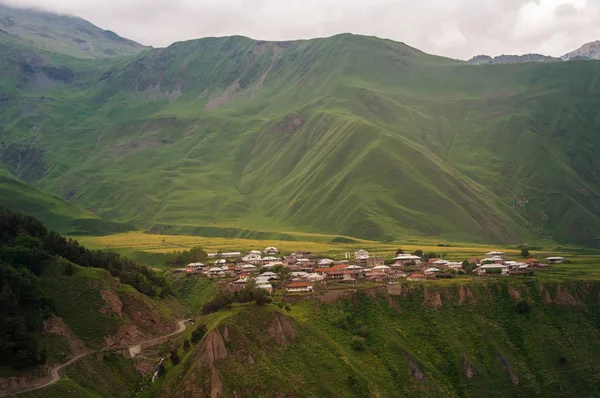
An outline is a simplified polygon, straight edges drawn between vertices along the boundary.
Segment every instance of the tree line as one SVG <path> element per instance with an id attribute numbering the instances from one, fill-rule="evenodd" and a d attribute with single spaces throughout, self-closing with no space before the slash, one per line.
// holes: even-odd
<path id="1" fill-rule="evenodd" d="M 124 283 L 129 284 L 142 293 L 151 296 L 167 296 L 173 293 L 162 275 L 158 275 L 148 268 L 115 253 L 89 250 L 75 240 L 65 238 L 53 231 L 49 231 L 35 218 L 0 208 L 0 364 L 20 368 L 44 364 L 46 360 L 46 354 L 37 342 L 44 321 L 54 313 L 55 309 L 51 299 L 47 297 L 40 286 L 38 276 L 43 273 L 45 265 L 54 258 L 61 257 L 83 267 L 95 267 L 105 269 Z M 65 267 L 65 275 L 74 274 L 74 265 Z"/>

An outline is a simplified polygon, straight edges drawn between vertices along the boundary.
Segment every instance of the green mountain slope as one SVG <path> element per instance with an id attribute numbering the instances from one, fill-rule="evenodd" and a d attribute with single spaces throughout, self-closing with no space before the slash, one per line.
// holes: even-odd
<path id="1" fill-rule="evenodd" d="M 241 37 L 213 38 L 179 43 L 110 64 L 46 56 L 34 76 L 22 64 L 29 55 L 16 51 L 14 60 L 21 83 L 4 85 L 11 94 L 2 112 L 3 161 L 20 177 L 107 217 L 149 226 L 200 225 L 267 230 L 325 232 L 383 240 L 418 235 L 450 240 L 518 243 L 542 237 L 596 245 L 600 228 L 600 164 L 594 150 L 600 145 L 597 116 L 599 63 L 593 62 L 475 66 L 426 54 L 400 43 L 363 36 L 341 35 L 330 38 L 291 42 L 261 42 Z M 70 69 L 69 80 L 52 71 Z"/>
<path id="2" fill-rule="evenodd" d="M 0 206 L 35 217 L 52 229 L 68 235 L 77 235 L 86 234 L 101 235 L 126 231 L 134 229 L 133 225 L 112 221 L 103 220 L 91 213 L 82 211 L 74 205 L 64 201 L 62 198 L 37 189 L 8 176 L 0 175 Z"/>
<path id="3" fill-rule="evenodd" d="M 104 30 L 80 18 L 31 9 L 15 8 L 0 3 L 0 29 L 3 33 L 22 40 L 28 45 L 34 48 L 56 52 L 82 58 L 101 58 L 138 53 L 146 48 L 138 43 L 124 38 L 111 31 Z"/>
<path id="4" fill-rule="evenodd" d="M 203 341 L 194 348 L 180 364 L 169 369 L 165 377 L 150 388 L 145 396 L 151 397 L 231 396 L 254 397 L 291 396 L 317 397 L 322 396 L 442 397 L 516 396 L 595 396 L 600 390 L 600 382 L 593 359 L 599 354 L 597 312 L 598 285 L 588 283 L 538 285 L 534 282 L 498 280 L 487 284 L 419 285 L 403 284 L 346 295 L 338 300 L 324 302 L 304 301 L 292 305 L 289 314 L 273 305 L 234 307 L 200 319 L 210 329 Z"/>

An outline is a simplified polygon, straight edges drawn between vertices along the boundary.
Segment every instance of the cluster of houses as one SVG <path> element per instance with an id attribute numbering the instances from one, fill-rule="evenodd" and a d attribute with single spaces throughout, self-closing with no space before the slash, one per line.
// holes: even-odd
<path id="1" fill-rule="evenodd" d="M 309 252 L 298 251 L 282 257 L 276 247 L 267 247 L 263 251 L 211 253 L 207 257 L 212 260 L 212 264 L 192 263 L 187 265 L 184 272 L 203 275 L 209 278 L 228 278 L 235 279 L 230 282 L 231 288 L 241 288 L 251 281 L 258 287 L 272 293 L 275 288 L 284 289 L 289 293 L 304 292 L 312 292 L 317 286 L 332 283 L 343 283 L 354 284 L 366 281 L 385 282 L 401 278 L 411 281 L 421 281 L 453 277 L 456 272 L 463 272 L 463 262 L 454 262 L 439 258 L 426 259 L 413 254 L 399 254 L 390 262 L 386 262 L 383 257 L 372 256 L 365 250 L 361 249 L 356 251 L 353 256 L 347 252 L 344 260 L 335 260 L 316 256 Z M 562 257 L 548 257 L 545 263 L 534 258 L 530 258 L 521 262 L 508 260 L 504 252 L 492 251 L 479 258 L 467 259 L 473 274 L 481 276 L 493 274 L 508 275 L 519 275 L 532 274 L 534 269 L 547 269 L 550 264 L 562 263 L 567 261 Z M 284 274 L 285 278 L 280 278 L 280 270 L 288 269 Z"/>

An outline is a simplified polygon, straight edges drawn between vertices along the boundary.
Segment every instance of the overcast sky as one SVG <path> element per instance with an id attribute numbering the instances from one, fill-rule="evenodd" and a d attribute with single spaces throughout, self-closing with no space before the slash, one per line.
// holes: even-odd
<path id="1" fill-rule="evenodd" d="M 374 35 L 400 41 L 430 53 L 465 59 L 478 54 L 520 54 L 533 52 L 559 56 L 591 41 L 600 40 L 600 0 L 0 0 L 12 5 L 36 7 L 82 17 L 103 28 L 112 30 L 125 37 L 156 47 L 166 46 L 176 41 L 210 36 L 243 35 L 258 39 L 273 40 L 285 40 L 326 36 L 346 32 Z"/>

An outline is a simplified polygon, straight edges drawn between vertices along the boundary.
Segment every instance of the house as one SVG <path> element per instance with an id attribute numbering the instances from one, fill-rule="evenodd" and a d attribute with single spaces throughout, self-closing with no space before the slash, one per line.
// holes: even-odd
<path id="1" fill-rule="evenodd" d="M 541 261 L 535 258 L 529 258 L 523 262 L 527 263 L 531 266 L 535 266 L 541 263 Z"/>
<path id="2" fill-rule="evenodd" d="M 429 275 L 435 274 L 441 272 L 441 270 L 437 268 L 433 267 L 425 270 L 424 273 L 426 276 Z"/>
<path id="3" fill-rule="evenodd" d="M 408 265 L 420 265 L 422 260 L 422 258 L 418 256 L 409 254 L 399 254 L 399 255 L 393 258 L 393 259 L 396 263 L 397 264 L 401 266 Z"/>
<path id="4" fill-rule="evenodd" d="M 361 259 L 365 259 L 369 257 L 369 252 L 365 250 L 361 249 L 360 249 L 356 251 L 354 255 L 355 260 Z"/>
<path id="5" fill-rule="evenodd" d="M 241 256 L 241 252 L 224 252 L 220 253 L 210 253 L 208 254 L 208 258 L 219 258 L 217 257 L 224 258 L 237 258 Z"/>
<path id="6" fill-rule="evenodd" d="M 408 281 L 425 281 L 426 279 L 425 275 L 423 274 L 410 274 L 407 278 Z"/>
<path id="7" fill-rule="evenodd" d="M 382 281 L 388 278 L 388 274 L 383 272 L 369 272 L 365 273 L 365 278 L 372 281 Z"/>
<path id="8" fill-rule="evenodd" d="M 326 276 L 329 272 L 340 271 L 338 270 L 346 269 L 348 266 L 345 264 L 339 264 L 329 267 L 315 268 L 314 271 L 315 273 Z"/>
<path id="9" fill-rule="evenodd" d="M 258 253 L 251 253 L 243 257 L 242 256 L 242 261 L 246 262 L 245 263 L 257 265 L 261 264 L 262 257 L 261 256 L 260 252 Z"/>
<path id="10" fill-rule="evenodd" d="M 340 281 L 343 279 L 344 275 L 344 271 L 342 270 L 337 270 L 339 271 L 335 271 L 327 272 L 327 276 L 330 280 L 335 281 Z"/>
<path id="11" fill-rule="evenodd" d="M 508 272 L 509 268 L 507 265 L 503 264 L 491 263 L 493 264 L 485 264 L 479 267 L 478 269 L 478 273 L 479 275 L 492 273 L 498 273 L 498 269 L 499 270 L 501 275 L 508 275 Z"/>
<path id="12" fill-rule="evenodd" d="M 442 259 L 437 259 L 437 260 L 429 264 L 431 264 L 437 266 L 448 266 L 446 265 L 450 262 L 449 261 Z"/>
<path id="13" fill-rule="evenodd" d="M 279 254 L 279 250 L 275 247 L 266 247 L 263 251 L 264 254 L 267 255 L 275 255 Z"/>
<path id="14" fill-rule="evenodd" d="M 353 275 L 360 275 L 365 270 L 361 267 L 356 265 L 350 265 L 352 266 L 348 266 L 345 270 L 346 271 L 350 274 Z"/>
<path id="15" fill-rule="evenodd" d="M 462 269 L 462 263 L 460 262 L 448 262 L 445 266 L 451 269 L 458 270 Z"/>
<path id="16" fill-rule="evenodd" d="M 566 262 L 567 260 L 563 257 L 547 257 L 546 259 L 546 263 L 549 264 L 561 264 Z"/>
<path id="17" fill-rule="evenodd" d="M 207 272 L 207 276 L 210 278 L 215 278 L 222 277 L 224 273 L 222 269 L 218 267 L 212 267 L 214 268 L 210 268 Z"/>
<path id="18" fill-rule="evenodd" d="M 313 291 L 313 287 L 310 283 L 304 282 L 292 282 L 286 287 L 286 291 L 289 292 L 311 292 Z"/>
<path id="19" fill-rule="evenodd" d="M 355 263 L 360 266 L 367 267 L 373 267 L 381 265 L 384 265 L 384 258 L 382 257 L 368 257 L 366 258 L 361 258 L 355 259 Z"/>
<path id="20" fill-rule="evenodd" d="M 278 262 L 279 260 L 279 258 L 271 256 L 269 256 L 261 258 L 260 262 L 263 266 L 264 265 L 271 263 Z"/>
<path id="21" fill-rule="evenodd" d="M 256 266 L 254 265 L 248 264 L 241 267 L 244 272 L 256 272 L 258 270 Z"/>
<path id="22" fill-rule="evenodd" d="M 343 278 L 342 278 L 341 282 L 347 283 L 351 283 L 353 284 L 357 282 L 357 280 L 349 274 L 344 274 Z"/>
<path id="23" fill-rule="evenodd" d="M 291 257 L 296 259 L 299 258 L 305 258 L 312 257 L 312 253 L 311 252 L 298 251 L 291 253 Z"/>
<path id="24" fill-rule="evenodd" d="M 396 270 L 392 270 L 388 275 L 392 278 L 404 278 L 408 277 L 409 274 L 406 273 L 402 271 Z"/>
<path id="25" fill-rule="evenodd" d="M 321 275 L 314 273 L 312 273 L 307 275 L 306 280 L 310 282 L 321 282 L 325 280 L 325 277 Z"/>
<path id="26" fill-rule="evenodd" d="M 205 265 L 201 263 L 191 263 L 187 265 L 185 269 L 185 272 L 190 273 L 197 273 L 201 271 L 205 268 Z"/>
<path id="27" fill-rule="evenodd" d="M 485 254 L 485 258 L 499 257 L 502 260 L 506 260 L 506 257 L 504 252 L 496 251 L 492 251 Z"/>
<path id="28" fill-rule="evenodd" d="M 384 265 L 380 265 L 372 267 L 371 271 L 373 272 L 380 273 L 387 273 L 391 271 L 391 267 Z"/>
<path id="29" fill-rule="evenodd" d="M 321 259 L 317 264 L 320 266 L 329 266 L 333 264 L 334 262 L 334 261 L 330 259 L 324 258 L 325 259 Z"/>

